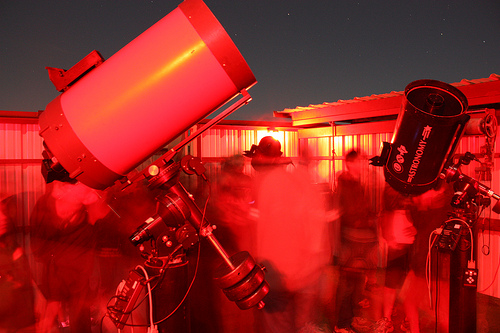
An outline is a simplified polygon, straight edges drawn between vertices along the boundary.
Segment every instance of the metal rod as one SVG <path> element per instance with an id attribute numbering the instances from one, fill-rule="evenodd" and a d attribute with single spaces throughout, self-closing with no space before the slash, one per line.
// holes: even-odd
<path id="1" fill-rule="evenodd" d="M 212 233 L 210 232 L 211 233 L 205 237 L 211 242 L 211 243 L 224 260 L 231 270 L 235 270 L 236 268 L 231 261 L 230 258 L 222 246 Z"/>

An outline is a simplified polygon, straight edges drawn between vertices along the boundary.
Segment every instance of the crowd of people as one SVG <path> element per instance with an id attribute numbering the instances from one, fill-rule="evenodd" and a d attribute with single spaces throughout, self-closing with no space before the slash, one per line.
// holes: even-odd
<path id="1" fill-rule="evenodd" d="M 425 258 L 427 254 L 429 234 L 443 222 L 447 211 L 445 185 L 418 196 L 403 195 L 385 184 L 380 210 L 370 196 L 373 192 L 366 180 L 367 157 L 360 151 L 352 150 L 345 155 L 343 171 L 337 175 L 335 191 L 329 192 L 313 184 L 306 157 L 294 163 L 282 153 L 280 142 L 270 137 L 266 137 L 242 155 L 228 158 L 222 165 L 220 175 L 212 187 L 206 217 L 217 226 L 216 235 L 229 253 L 248 251 L 263 268 L 270 287 L 262 309 L 240 310 L 225 298 L 221 291 L 212 292 L 197 299 L 196 290 L 203 292 L 214 287 L 208 280 L 209 272 L 200 267 L 202 274 L 190 297 L 196 306 L 191 312 L 198 322 L 192 325 L 193 331 L 203 326 L 203 332 L 261 332 L 266 333 L 359 332 L 423 332 L 421 318 L 429 304 L 425 283 Z M 29 288 L 29 277 L 19 276 L 31 316 L 24 316 L 26 326 L 35 324 L 40 332 L 51 332 L 67 325 L 72 332 L 98 332 L 91 320 L 91 311 L 100 293 L 109 294 L 131 266 L 131 257 L 115 268 L 118 258 L 130 254 L 117 239 L 124 239 L 131 234 L 129 226 L 137 221 L 123 222 L 109 203 L 109 193 L 100 193 L 80 183 L 55 181 L 47 185 L 47 193 L 39 199 L 31 215 L 31 249 L 40 271 L 36 287 L 46 301 L 42 318 L 35 319 L 33 292 Z M 0 221 L 0 258 L 11 258 L 18 247 L 9 237 L 8 220 L 3 212 Z M 114 204 L 135 205 L 137 197 L 152 196 L 144 191 L 128 201 L 126 196 Z M 28 264 L 25 255 L 17 253 L 15 265 Z M 95 281 L 96 256 L 100 258 L 100 277 Z M 140 207 L 149 209 L 155 198 L 148 197 Z M 253 176 L 244 170 L 246 159 L 250 161 Z M 404 313 L 396 323 L 395 308 L 402 308 Z M 122 236 L 114 238 L 112 229 Z M 8 314 L 4 303 L 0 310 Z"/>
<path id="2" fill-rule="evenodd" d="M 240 243 L 254 252 L 258 261 L 266 267 L 266 275 L 271 287 L 269 295 L 265 297 L 266 306 L 252 317 L 257 326 L 246 326 L 249 332 L 410 332 L 417 333 L 432 330 L 435 326 L 425 279 L 425 269 L 429 235 L 445 221 L 449 208 L 447 187 L 444 183 L 421 195 L 409 195 L 397 192 L 386 183 L 382 189 L 381 204 L 379 209 L 374 201 L 372 184 L 366 181 L 369 167 L 368 158 L 359 151 L 352 150 L 345 155 L 344 170 L 337 175 L 335 191 L 328 196 L 313 185 L 307 168 L 308 162 L 305 158 L 296 165 L 282 155 L 279 142 L 267 137 L 244 154 L 250 160 L 256 175 L 252 183 L 243 173 L 243 162 L 241 156 L 229 158 L 227 164 L 239 160 L 239 171 L 223 169 L 215 215 L 222 229 L 230 233 L 231 243 L 238 248 Z"/>

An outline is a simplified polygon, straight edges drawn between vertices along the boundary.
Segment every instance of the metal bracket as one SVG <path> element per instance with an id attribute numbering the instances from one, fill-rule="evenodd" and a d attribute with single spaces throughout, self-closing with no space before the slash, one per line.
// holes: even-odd
<path id="1" fill-rule="evenodd" d="M 89 54 L 68 70 L 60 69 L 61 68 L 46 67 L 47 71 L 48 69 L 49 78 L 54 85 L 56 89 L 61 92 L 68 90 L 71 85 L 72 85 L 86 74 L 93 69 L 97 67 L 104 62 L 104 59 L 98 51 L 94 50 Z"/>

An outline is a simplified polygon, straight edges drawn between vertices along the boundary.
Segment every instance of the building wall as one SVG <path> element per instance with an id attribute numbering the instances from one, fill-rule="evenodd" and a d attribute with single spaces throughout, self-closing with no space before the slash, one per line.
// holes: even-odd
<path id="1" fill-rule="evenodd" d="M 336 175 L 344 170 L 344 157 L 352 148 L 364 152 L 367 160 L 367 165 L 362 177 L 372 192 L 371 203 L 376 210 L 380 206 L 381 190 L 384 184 L 382 170 L 368 165 L 368 158 L 378 155 L 382 142 L 391 140 L 394 122 L 389 121 L 377 123 L 339 126 L 310 129 L 299 129 L 287 127 L 271 127 L 267 124 L 261 126 L 254 124 L 248 126 L 238 125 L 218 125 L 206 132 L 183 148 L 182 153 L 201 157 L 207 169 L 207 176 L 216 178 L 220 170 L 220 163 L 226 158 L 250 149 L 253 144 L 257 144 L 262 137 L 268 135 L 276 136 L 281 142 L 284 155 L 291 158 L 295 163 L 307 161 L 315 182 L 334 192 L 336 185 Z M 37 118 L 0 117 L 0 193 L 3 198 L 14 195 L 18 209 L 18 227 L 20 231 L 19 241 L 28 249 L 29 239 L 29 215 L 36 201 L 45 190 L 45 185 L 40 170 L 42 141 L 38 134 Z M 479 236 L 475 238 L 480 272 L 478 291 L 496 297 L 500 297 L 500 280 L 497 275 L 499 263 L 500 240 L 497 214 L 490 212 L 491 205 L 482 215 L 486 220 L 479 225 Z M 462 154 L 468 151 L 480 156 L 484 152 L 485 138 L 481 136 L 465 136 L 461 141 L 456 152 Z M 498 162 L 498 155 L 495 155 L 491 180 L 481 178 L 482 183 L 494 190 L 500 191 L 500 182 Z M 477 163 L 474 162 L 463 168 L 463 172 L 472 177 L 483 177 Z M 137 169 L 141 170 L 151 162 L 162 155 L 160 151 Z M 197 177 L 188 177 L 188 188 L 197 186 Z M 249 174 L 253 172 L 248 159 L 244 171 Z M 199 127 L 195 126 L 190 131 L 194 131 Z"/>
<path id="2" fill-rule="evenodd" d="M 38 123 L 36 119 L 6 119 L 0 118 L 0 198 L 5 199 L 12 196 L 17 203 L 18 228 L 27 234 L 29 227 L 29 215 L 36 201 L 43 193 L 45 189 L 45 185 L 40 170 L 40 159 L 42 148 L 42 141 L 38 134 Z M 21 244 L 25 245 L 27 241 L 27 237 L 19 237 Z"/>

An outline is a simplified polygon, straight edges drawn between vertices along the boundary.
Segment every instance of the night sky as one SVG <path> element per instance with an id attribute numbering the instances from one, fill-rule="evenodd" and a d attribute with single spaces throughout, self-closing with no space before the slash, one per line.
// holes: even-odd
<path id="1" fill-rule="evenodd" d="M 205 2 L 231 37 L 251 68 L 259 83 L 248 91 L 254 99 L 250 104 L 239 109 L 227 118 L 242 120 L 274 120 L 272 112 L 295 107 L 403 90 L 408 83 L 418 79 L 434 79 L 450 83 L 466 79 L 487 78 L 491 73 L 500 74 L 500 0 L 444 1 L 363 1 L 319 0 L 206 0 Z M 0 110 L 19 111 L 42 111 L 50 101 L 59 94 L 49 80 L 45 66 L 68 69 L 93 50 L 98 50 L 106 60 L 137 36 L 175 8 L 182 1 L 94 0 L 49 1 L 2 0 L 0 4 Z"/>

